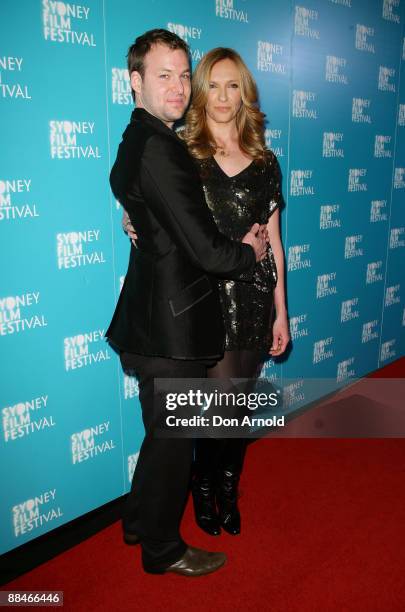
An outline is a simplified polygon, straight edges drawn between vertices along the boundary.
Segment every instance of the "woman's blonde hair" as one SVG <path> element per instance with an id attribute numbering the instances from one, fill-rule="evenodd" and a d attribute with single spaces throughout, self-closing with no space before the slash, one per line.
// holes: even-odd
<path id="1" fill-rule="evenodd" d="M 239 135 L 239 145 L 242 151 L 254 159 L 263 159 L 265 154 L 264 129 L 264 115 L 259 109 L 257 87 L 251 73 L 237 52 L 229 48 L 218 47 L 206 53 L 199 63 L 193 75 L 192 82 L 192 101 L 186 116 L 185 128 L 181 134 L 187 144 L 192 155 L 197 158 L 203 159 L 214 155 L 217 149 L 215 141 L 207 125 L 205 108 L 208 97 L 211 70 L 216 63 L 225 59 L 230 59 L 236 64 L 239 74 L 242 104 L 235 119 Z"/>

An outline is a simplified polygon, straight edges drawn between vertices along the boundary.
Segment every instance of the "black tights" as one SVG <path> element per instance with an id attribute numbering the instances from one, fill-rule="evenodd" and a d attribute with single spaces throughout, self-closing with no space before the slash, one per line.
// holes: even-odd
<path id="1" fill-rule="evenodd" d="M 223 439 L 207 438 L 196 439 L 195 448 L 195 474 L 209 476 L 214 478 L 217 472 L 228 470 L 240 474 L 242 470 L 246 449 L 246 440 L 242 438 L 227 438 Z M 235 378 L 246 378 L 253 379 L 258 377 L 262 366 L 263 352 L 256 350 L 236 350 L 234 351 L 226 351 L 222 360 L 207 370 L 207 377 L 224 379 Z"/>

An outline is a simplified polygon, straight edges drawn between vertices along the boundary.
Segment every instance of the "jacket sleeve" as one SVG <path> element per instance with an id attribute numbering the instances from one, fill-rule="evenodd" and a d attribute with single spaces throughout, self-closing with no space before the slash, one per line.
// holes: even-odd
<path id="1" fill-rule="evenodd" d="M 179 143 L 164 135 L 157 134 L 150 137 L 146 142 L 141 161 L 140 176 L 141 191 L 156 218 L 168 233 L 175 244 L 190 258 L 194 265 L 211 274 L 228 279 L 251 280 L 256 262 L 252 246 L 231 240 L 219 232 L 212 215 L 206 203 L 200 179 L 196 168 L 186 149 Z"/>

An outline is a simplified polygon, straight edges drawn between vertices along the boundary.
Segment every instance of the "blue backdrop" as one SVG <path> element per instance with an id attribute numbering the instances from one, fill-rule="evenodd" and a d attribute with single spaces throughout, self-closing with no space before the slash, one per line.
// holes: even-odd
<path id="1" fill-rule="evenodd" d="M 136 36 L 153 27 L 167 27 L 189 42 L 194 63 L 215 45 L 236 47 L 257 79 L 263 110 L 267 115 L 266 141 L 280 159 L 286 207 L 281 218 L 288 273 L 288 299 L 294 350 L 282 365 L 269 361 L 264 372 L 274 379 L 298 379 L 290 385 L 288 407 L 291 411 L 308 401 L 302 377 L 332 378 L 337 386 L 386 364 L 404 354 L 405 305 L 404 252 L 405 137 L 404 0 L 304 0 L 298 5 L 289 0 L 105 0 L 85 0 L 85 4 L 40 0 L 2 0 L 0 12 L 0 88 L 1 116 L 0 227 L 3 264 L 0 283 L 1 417 L 1 553 L 11 549 L 127 492 L 143 434 L 135 380 L 123 375 L 116 357 L 103 340 L 126 270 L 130 244 L 119 226 L 122 211 L 109 190 L 108 174 L 133 105 L 124 55 Z"/>

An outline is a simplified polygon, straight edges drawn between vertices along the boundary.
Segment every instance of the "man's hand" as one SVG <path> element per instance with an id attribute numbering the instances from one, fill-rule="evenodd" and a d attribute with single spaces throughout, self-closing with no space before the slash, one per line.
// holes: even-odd
<path id="1" fill-rule="evenodd" d="M 254 249 L 256 260 L 256 262 L 262 261 L 267 255 L 268 241 L 268 235 L 266 225 L 260 225 L 256 222 L 251 228 L 249 232 L 242 238 L 242 243 L 248 244 Z"/>
<path id="2" fill-rule="evenodd" d="M 124 232 L 128 235 L 131 240 L 132 243 L 136 248 L 137 244 L 136 246 L 137 235 L 133 227 L 128 215 L 126 211 L 124 209 L 122 220 L 122 225 Z"/>

